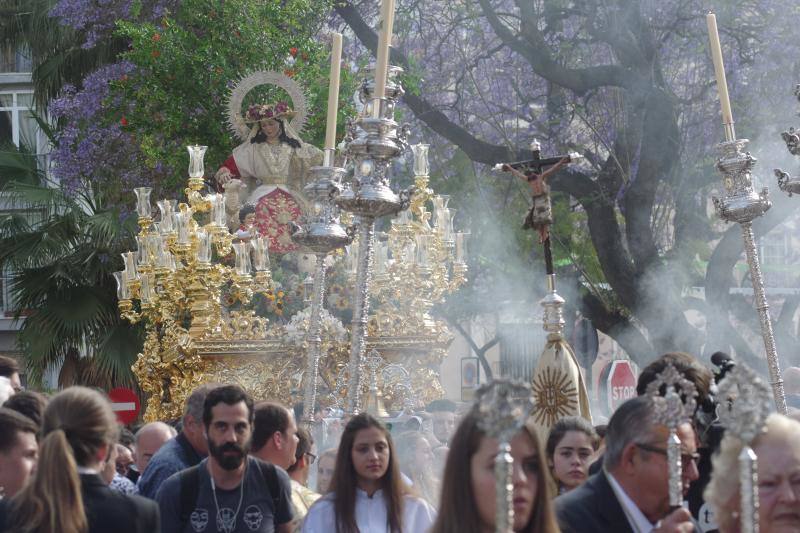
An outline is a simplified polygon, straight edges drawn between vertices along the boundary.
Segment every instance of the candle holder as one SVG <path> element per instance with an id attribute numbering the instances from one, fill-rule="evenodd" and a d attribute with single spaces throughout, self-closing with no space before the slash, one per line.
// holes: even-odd
<path id="1" fill-rule="evenodd" d="M 754 304 L 758 312 L 775 402 L 779 412 L 786 413 L 787 409 L 779 361 L 776 349 L 769 308 L 765 293 L 763 280 L 752 225 L 754 219 L 763 215 L 771 206 L 767 186 L 757 193 L 754 189 L 751 171 L 757 161 L 750 153 L 743 151 L 749 142 L 746 138 L 720 143 L 718 147 L 721 153 L 716 166 L 722 174 L 726 194 L 723 198 L 713 197 L 712 199 L 719 217 L 727 222 L 735 222 L 740 225 L 754 293 Z"/>
<path id="2" fill-rule="evenodd" d="M 377 118 L 367 109 L 355 123 L 346 151 L 349 159 L 353 161 L 354 174 L 352 180 L 334 200 L 337 206 L 357 217 L 358 225 L 358 259 L 352 328 L 347 407 L 348 414 L 357 414 L 361 408 L 362 361 L 364 354 L 369 308 L 369 290 L 371 281 L 376 219 L 388 215 L 392 215 L 408 207 L 413 188 L 396 194 L 389 186 L 388 172 L 392 161 L 400 155 L 407 147 L 408 128 L 399 126 L 394 120 L 394 107 L 396 100 L 404 92 L 394 78 L 402 69 L 390 67 L 385 98 L 372 98 L 369 81 L 363 83 L 360 97 L 366 108 L 369 103 L 380 106 Z"/>
<path id="3" fill-rule="evenodd" d="M 193 191 L 198 191 L 203 187 L 204 169 L 204 155 L 207 149 L 207 146 L 191 145 L 187 147 L 190 158 L 188 170 L 189 179 L 188 182 L 188 188 Z"/>
<path id="4" fill-rule="evenodd" d="M 347 229 L 340 223 L 339 210 L 334 202 L 341 190 L 341 181 L 346 169 L 326 165 L 309 169 L 315 179 L 304 188 L 306 196 L 316 208 L 306 215 L 303 220 L 303 226 L 295 226 L 292 235 L 293 241 L 315 254 L 315 266 L 310 302 L 311 306 L 307 336 L 308 349 L 306 359 L 303 420 L 304 424 L 310 428 L 312 424 L 319 376 L 319 364 L 322 348 L 320 316 L 324 300 L 326 270 L 325 261 L 328 254 L 351 243 L 353 239 L 353 229 Z"/>
<path id="5" fill-rule="evenodd" d="M 136 207 L 138 218 L 138 223 L 142 231 L 145 231 L 152 223 L 152 211 L 150 203 L 150 195 L 152 192 L 152 188 L 148 187 L 141 187 L 133 189 L 136 199 Z"/>

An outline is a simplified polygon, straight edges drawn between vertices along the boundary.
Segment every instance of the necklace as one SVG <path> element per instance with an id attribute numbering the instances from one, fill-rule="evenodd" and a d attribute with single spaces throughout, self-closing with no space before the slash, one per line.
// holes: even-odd
<path id="1" fill-rule="evenodd" d="M 232 533 L 236 527 L 236 522 L 243 500 L 243 491 L 246 478 L 248 464 L 245 462 L 245 468 L 240 485 L 240 498 L 235 512 L 231 513 L 231 510 L 227 508 L 220 509 L 216 493 L 216 488 L 213 473 L 210 476 L 213 497 L 216 509 L 216 515 L 217 529 L 227 533 Z"/>

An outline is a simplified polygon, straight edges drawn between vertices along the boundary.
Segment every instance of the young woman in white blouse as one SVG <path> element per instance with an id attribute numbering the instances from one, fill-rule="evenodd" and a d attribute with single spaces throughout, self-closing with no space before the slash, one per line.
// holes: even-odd
<path id="1" fill-rule="evenodd" d="M 353 417 L 346 426 L 339 445 L 334 475 L 330 485 L 331 493 L 316 502 L 309 510 L 302 529 L 303 533 L 411 533 L 425 532 L 432 526 L 436 514 L 431 507 L 421 499 L 414 496 L 402 480 L 391 436 L 383 423 L 365 413 Z"/>

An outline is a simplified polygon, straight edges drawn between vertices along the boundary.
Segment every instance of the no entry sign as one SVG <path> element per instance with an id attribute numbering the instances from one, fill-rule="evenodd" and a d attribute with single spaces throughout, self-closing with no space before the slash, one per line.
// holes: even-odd
<path id="1" fill-rule="evenodd" d="M 608 396 L 607 401 L 609 413 L 613 413 L 619 405 L 627 400 L 636 396 L 636 376 L 630 362 L 626 360 L 615 360 L 612 364 L 607 383 Z"/>
<path id="2" fill-rule="evenodd" d="M 140 405 L 139 398 L 133 390 L 126 388 L 114 388 L 109 393 L 109 397 L 112 403 L 112 408 L 116 415 L 119 422 L 125 425 L 133 423 L 136 419 L 140 409 Z"/>

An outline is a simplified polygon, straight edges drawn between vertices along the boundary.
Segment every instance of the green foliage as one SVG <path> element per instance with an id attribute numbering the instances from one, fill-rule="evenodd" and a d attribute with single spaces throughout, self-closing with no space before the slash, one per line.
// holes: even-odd
<path id="1" fill-rule="evenodd" d="M 33 383 L 39 385 L 46 370 L 88 351 L 93 355 L 93 366 L 82 365 L 83 371 L 77 378 L 80 382 L 102 386 L 133 383 L 130 368 L 142 343 L 141 329 L 122 322 L 118 314 L 112 272 L 121 268 L 120 252 L 132 248 L 134 227 L 122 222 L 118 210 L 96 209 L 87 197 L 78 202 L 46 184 L 26 184 L 10 182 L 2 190 L 17 205 L 25 207 L 24 211 L 11 211 L 0 216 L 0 266 L 11 272 L 11 288 L 15 299 L 16 317 L 25 316 L 17 341 L 25 354 L 28 372 Z M 10 157 L 0 153 L 0 167 Z"/>
<path id="2" fill-rule="evenodd" d="M 309 98 L 310 115 L 303 139 L 321 146 L 324 135 L 329 63 L 328 48 L 317 40 L 315 34 L 328 6 L 326 2 L 307 0 L 293 0 L 285 2 L 254 2 L 235 0 L 221 3 L 204 0 L 186 0 L 174 18 L 165 18 L 157 25 L 120 22 L 117 35 L 131 42 L 130 49 L 120 56 L 139 67 L 141 74 L 118 83 L 119 98 L 109 111 L 129 131 L 133 132 L 141 148 L 143 168 L 154 170 L 159 165 L 166 168 L 168 176 L 162 186 L 164 194 L 180 190 L 183 186 L 187 161 L 185 145 L 202 144 L 210 146 L 206 155 L 207 174 L 213 174 L 238 142 L 227 127 L 226 99 L 234 83 L 244 75 L 256 69 L 267 69 L 285 73 L 304 87 Z M 354 81 L 349 72 L 344 71 L 341 95 L 353 94 Z M 280 93 L 250 95 L 250 100 L 286 98 Z M 340 108 L 340 117 L 347 115 L 348 107 Z M 344 120 L 339 120 L 340 132 L 344 127 Z"/>

